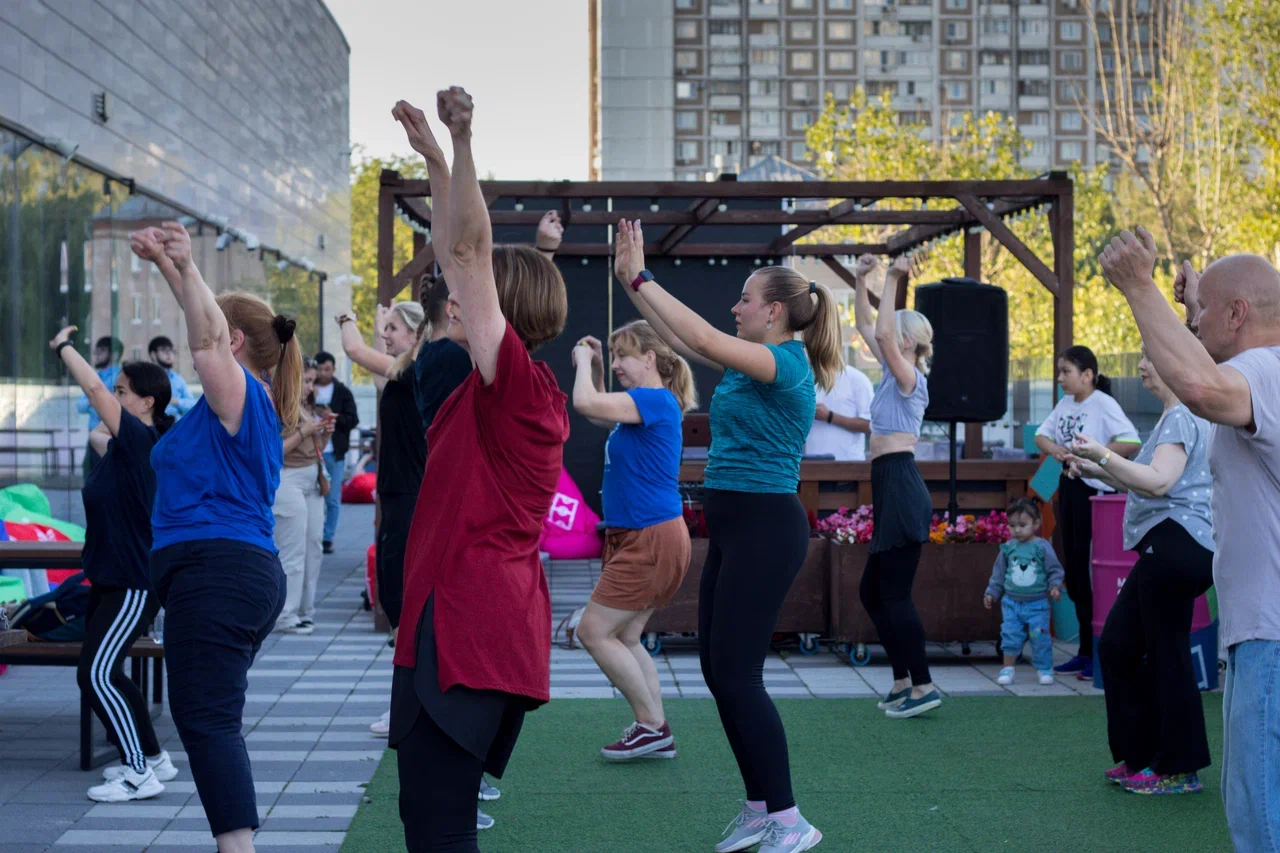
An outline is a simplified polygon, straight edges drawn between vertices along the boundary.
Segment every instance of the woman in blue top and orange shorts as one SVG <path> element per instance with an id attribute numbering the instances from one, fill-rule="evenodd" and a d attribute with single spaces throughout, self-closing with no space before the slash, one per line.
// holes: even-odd
<path id="1" fill-rule="evenodd" d="M 615 270 L 638 309 L 664 340 L 687 359 L 725 372 L 710 405 L 712 440 L 705 476 L 705 512 L 711 541 L 699 588 L 699 649 L 703 675 L 712 693 L 746 788 L 746 802 L 716 848 L 719 853 L 744 850 L 761 843 L 761 853 L 796 853 L 814 847 L 823 836 L 798 813 L 792 793 L 786 736 L 779 716 L 763 685 L 763 665 L 784 599 L 807 554 L 810 530 L 806 512 L 797 495 L 802 450 L 816 409 L 814 384 L 830 390 L 843 364 L 836 307 L 831 293 L 786 267 L 764 267 L 748 278 L 734 308 L 738 335 L 723 334 L 657 284 L 644 266 L 641 223 L 619 222 Z"/>
<path id="2" fill-rule="evenodd" d="M 650 655 L 640 644 L 644 626 L 655 609 L 666 605 L 677 592 L 688 569 L 691 545 L 678 486 L 684 412 L 697 408 L 697 395 L 690 366 L 646 322 L 639 319 L 612 332 L 609 343 L 612 367 L 623 392 L 606 394 L 603 382 L 603 350 L 597 338 L 586 338 L 572 351 L 576 374 L 573 395 L 574 408 L 596 425 L 611 430 L 606 446 L 602 494 L 606 536 L 601 575 L 575 634 L 631 706 L 635 716 L 620 740 L 601 749 L 605 759 L 675 758 L 674 739 L 663 710 L 658 673 Z"/>
<path id="3" fill-rule="evenodd" d="M 204 391 L 198 404 L 163 436 L 152 452 L 157 494 L 152 519 L 151 582 L 166 611 L 166 660 L 169 670 L 169 703 L 207 817 L 221 853 L 241 853 L 254 850 L 252 832 L 259 824 L 253 779 L 241 727 L 248 669 L 283 608 L 287 584 L 273 541 L 273 504 L 283 460 L 282 434 L 295 430 L 301 397 L 302 359 L 293 321 L 274 313 L 262 299 L 243 293 L 212 294 L 192 260 L 190 238 L 180 223 L 169 222 L 131 234 L 133 252 L 158 266 L 184 313 L 194 365 Z"/>
<path id="4" fill-rule="evenodd" d="M 933 503 L 915 461 L 914 452 L 929 399 L 926 373 L 932 353 L 933 329 L 927 318 L 914 310 L 892 310 L 899 287 L 905 287 L 911 261 L 900 256 L 886 274 L 878 316 L 873 319 L 865 280 L 878 264 L 873 255 L 860 257 L 856 269 L 856 327 L 884 371 L 871 403 L 871 430 L 872 488 L 874 529 L 868 562 L 860 585 L 860 598 L 871 618 L 891 664 L 895 680 L 887 697 L 877 705 L 892 718 L 912 717 L 940 706 L 942 697 L 932 684 L 927 661 L 923 625 L 910 596 L 923 542 L 928 540 Z"/>

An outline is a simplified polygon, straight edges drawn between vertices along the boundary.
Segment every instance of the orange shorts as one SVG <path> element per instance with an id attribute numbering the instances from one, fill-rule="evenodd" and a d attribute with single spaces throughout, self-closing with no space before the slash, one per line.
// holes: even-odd
<path id="1" fill-rule="evenodd" d="M 682 516 L 639 530 L 607 528 L 602 563 L 602 573 L 590 598 L 598 604 L 619 610 L 640 611 L 663 606 L 673 598 L 682 583 L 689 566 L 691 545 L 687 525 Z"/>

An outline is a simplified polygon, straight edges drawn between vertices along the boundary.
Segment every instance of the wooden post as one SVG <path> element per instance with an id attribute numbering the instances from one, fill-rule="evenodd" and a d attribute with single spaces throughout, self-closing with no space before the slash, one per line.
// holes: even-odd
<path id="1" fill-rule="evenodd" d="M 1073 190 L 1069 189 L 1055 198 L 1050 211 L 1050 222 L 1053 235 L 1054 257 L 1054 270 L 1058 280 L 1059 288 L 1054 300 L 1054 358 L 1073 344 L 1074 240 Z M 1054 400 L 1058 399 L 1060 390 L 1055 383 Z"/>
<path id="2" fill-rule="evenodd" d="M 395 268 L 394 247 L 395 201 L 392 188 L 401 180 L 399 174 L 392 170 L 383 170 L 381 177 L 378 205 L 377 268 L 377 304 L 389 306 L 395 294 L 394 289 Z"/>
<path id="3" fill-rule="evenodd" d="M 423 275 L 415 275 L 412 279 L 410 285 L 412 301 L 420 302 L 421 298 L 422 279 Z M 415 231 L 413 235 L 413 251 L 415 258 L 426 246 L 426 238 L 424 234 Z"/>
<path id="4" fill-rule="evenodd" d="M 964 234 L 964 276 L 977 281 L 981 281 L 981 255 L 982 237 L 981 232 L 975 233 L 967 229 Z M 983 423 L 965 423 L 965 443 L 963 459 L 983 459 Z"/>

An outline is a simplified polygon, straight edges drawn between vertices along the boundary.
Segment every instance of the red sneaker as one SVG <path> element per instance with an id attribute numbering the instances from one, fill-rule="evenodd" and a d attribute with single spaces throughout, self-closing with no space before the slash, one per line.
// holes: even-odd
<path id="1" fill-rule="evenodd" d="M 623 761 L 641 757 L 671 748 L 675 740 L 668 725 L 665 721 L 661 728 L 656 730 L 637 722 L 635 722 L 623 731 L 621 740 L 601 748 L 601 754 L 605 759 L 613 761 Z"/>

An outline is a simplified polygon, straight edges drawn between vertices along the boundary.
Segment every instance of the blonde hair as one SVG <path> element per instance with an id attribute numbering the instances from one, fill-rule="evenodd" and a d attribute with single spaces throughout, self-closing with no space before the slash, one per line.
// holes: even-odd
<path id="1" fill-rule="evenodd" d="M 216 302 L 226 318 L 229 328 L 241 331 L 245 339 L 244 350 L 248 368 L 261 377 L 274 370 L 271 380 L 271 394 L 283 435 L 296 429 L 301 393 L 303 360 L 299 343 L 294 335 L 296 321 L 274 313 L 270 306 L 259 297 L 244 292 L 227 292 L 216 297 Z"/>
<path id="2" fill-rule="evenodd" d="M 752 277 L 761 280 L 763 298 L 766 303 L 779 302 L 785 309 L 790 330 L 801 333 L 816 383 L 825 390 L 830 392 L 844 367 L 838 313 L 834 298 L 828 288 L 812 282 L 795 270 L 787 267 L 773 266 L 756 271 Z"/>
<path id="3" fill-rule="evenodd" d="M 916 358 L 915 363 L 917 368 L 926 375 L 930 372 L 934 349 L 932 344 L 933 328 L 928 318 L 919 312 L 909 309 L 898 309 L 895 314 L 896 343 L 900 350 L 906 338 L 911 338 L 915 345 Z"/>
<path id="4" fill-rule="evenodd" d="M 614 330 L 609 339 L 609 348 L 626 351 L 630 355 L 642 356 L 648 352 L 654 352 L 656 359 L 655 366 L 663 384 L 676 398 L 682 412 L 690 412 L 698 407 L 698 397 L 691 369 L 687 361 L 672 349 L 645 320 L 636 320 Z"/>
<path id="5" fill-rule="evenodd" d="M 390 372 L 391 378 L 398 378 L 416 359 L 425 328 L 424 322 L 425 312 L 423 306 L 417 302 L 411 301 L 402 301 L 392 305 L 390 311 L 398 316 L 410 331 L 415 333 L 415 345 L 410 349 L 396 357 Z"/>
<path id="6" fill-rule="evenodd" d="M 501 312 L 525 345 L 528 352 L 533 353 L 540 346 L 556 338 L 563 329 L 567 319 L 568 303 L 564 280 L 554 262 L 543 253 L 529 246 L 495 245 L 492 252 L 492 266 Z"/>

